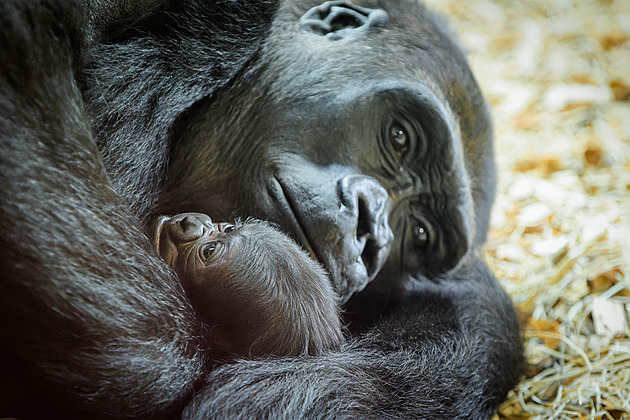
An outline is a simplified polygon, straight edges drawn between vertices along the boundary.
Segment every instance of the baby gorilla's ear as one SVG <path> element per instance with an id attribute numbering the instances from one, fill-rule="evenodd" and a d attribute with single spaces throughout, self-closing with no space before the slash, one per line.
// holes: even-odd
<path id="1" fill-rule="evenodd" d="M 177 261 L 178 255 L 179 254 L 177 246 L 169 235 L 168 230 L 163 228 L 172 218 L 167 216 L 163 216 L 158 219 L 154 232 L 154 247 L 162 258 L 170 267 L 174 267 Z"/>

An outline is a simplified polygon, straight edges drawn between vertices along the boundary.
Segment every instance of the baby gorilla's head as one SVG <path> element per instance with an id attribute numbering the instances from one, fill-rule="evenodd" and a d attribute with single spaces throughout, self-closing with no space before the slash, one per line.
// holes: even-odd
<path id="1" fill-rule="evenodd" d="M 282 232 L 265 222 L 252 220 L 237 224 L 215 223 L 206 215 L 198 213 L 185 213 L 162 218 L 157 226 L 155 244 L 161 256 L 176 271 L 191 302 L 201 320 L 210 326 L 210 343 L 227 354 L 244 356 L 317 354 L 340 345 L 342 337 L 336 297 L 322 268 Z"/>

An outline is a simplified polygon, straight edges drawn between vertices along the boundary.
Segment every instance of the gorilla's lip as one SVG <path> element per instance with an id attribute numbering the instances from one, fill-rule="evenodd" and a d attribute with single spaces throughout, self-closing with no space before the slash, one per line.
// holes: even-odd
<path id="1" fill-rule="evenodd" d="M 272 178 L 275 182 L 277 188 L 271 188 L 274 197 L 278 203 L 280 203 L 284 211 L 284 215 L 287 216 L 293 231 L 299 241 L 313 259 L 318 262 L 322 261 L 315 251 L 307 235 L 306 231 L 302 226 L 297 215 L 298 215 L 290 195 L 276 174 Z"/>

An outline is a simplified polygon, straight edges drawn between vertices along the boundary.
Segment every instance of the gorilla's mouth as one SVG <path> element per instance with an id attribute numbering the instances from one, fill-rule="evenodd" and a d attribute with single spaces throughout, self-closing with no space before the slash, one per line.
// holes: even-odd
<path id="1" fill-rule="evenodd" d="M 393 234 L 388 223 L 388 197 L 386 191 L 377 182 L 366 176 L 353 174 L 344 176 L 324 173 L 321 177 L 287 172 L 288 181 L 285 183 L 279 175 L 273 173 L 267 186 L 269 197 L 275 201 L 271 206 L 277 212 L 276 221 L 301 244 L 315 261 L 320 262 L 328 273 L 333 286 L 343 302 L 349 299 L 351 295 L 364 289 L 367 284 L 376 277 L 388 257 L 393 239 Z M 331 197 L 337 201 L 336 205 L 330 205 Z M 304 194 L 304 201 L 296 200 Z"/>
<path id="2" fill-rule="evenodd" d="M 298 217 L 298 212 L 295 207 L 295 203 L 292 202 L 291 196 L 287 191 L 282 182 L 278 179 L 277 175 L 274 174 L 272 178 L 273 185 L 269 186 L 268 190 L 279 206 L 281 207 L 283 219 L 283 223 L 285 227 L 289 227 L 294 237 L 305 249 L 314 260 L 321 263 L 322 261 L 311 244 L 306 232 L 306 230 L 302 225 Z"/>

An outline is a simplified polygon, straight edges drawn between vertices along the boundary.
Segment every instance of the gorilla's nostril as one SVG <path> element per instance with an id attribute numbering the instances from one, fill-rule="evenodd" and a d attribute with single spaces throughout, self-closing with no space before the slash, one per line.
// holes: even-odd
<path id="1" fill-rule="evenodd" d="M 361 255 L 362 260 L 367 272 L 368 278 L 372 278 L 380 268 L 380 261 L 378 257 L 378 252 L 380 248 L 374 240 L 368 239 Z"/>
<path id="2" fill-rule="evenodd" d="M 365 236 L 371 236 L 373 232 L 374 226 L 374 219 L 371 213 L 367 202 L 365 198 L 359 195 L 358 200 L 358 211 L 357 230 L 356 234 L 357 238 L 361 238 Z"/>

